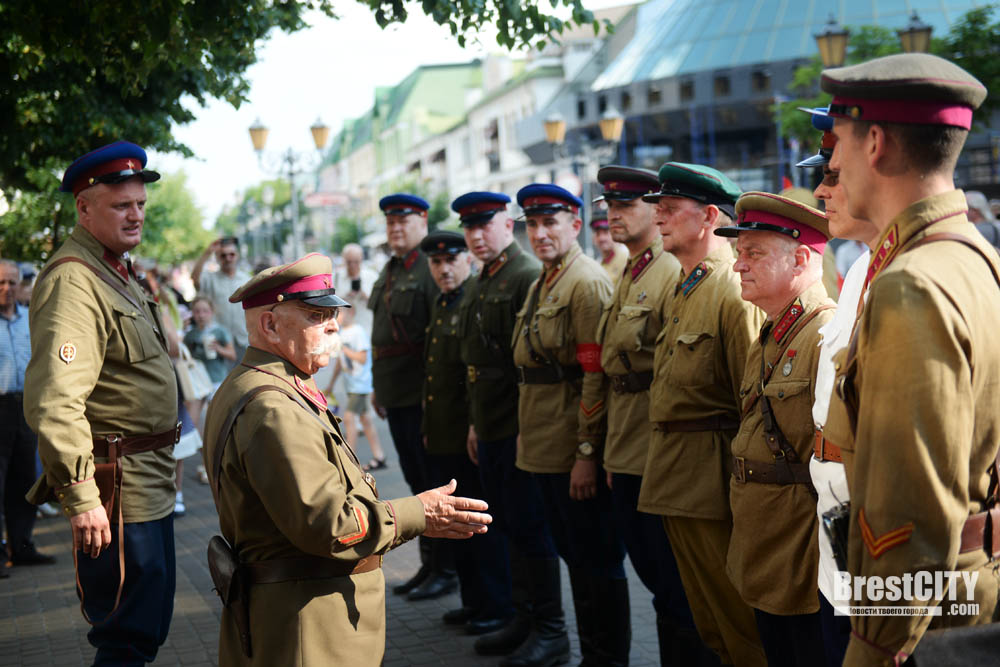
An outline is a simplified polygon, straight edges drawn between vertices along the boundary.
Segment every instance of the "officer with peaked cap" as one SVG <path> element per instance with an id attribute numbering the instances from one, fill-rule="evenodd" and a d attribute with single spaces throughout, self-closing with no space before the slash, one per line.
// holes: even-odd
<path id="1" fill-rule="evenodd" d="M 219 656 L 221 665 L 381 664 L 384 650 L 385 614 L 384 579 L 381 568 L 383 554 L 420 534 L 430 537 L 466 538 L 486 531 L 490 519 L 483 501 L 453 496 L 455 482 L 408 498 L 380 500 L 374 478 L 364 470 L 343 436 L 312 376 L 328 363 L 336 340 L 338 308 L 350 306 L 335 294 L 329 258 L 312 253 L 292 263 L 262 271 L 229 298 L 243 305 L 251 344 L 241 363 L 225 380 L 213 398 L 206 418 L 204 457 L 210 475 L 221 531 L 237 563 L 238 597 L 223 609 Z"/>
<path id="2" fill-rule="evenodd" d="M 656 613 L 661 663 L 695 663 L 706 649 L 698 637 L 670 545 L 660 518 L 636 509 L 651 431 L 648 415 L 655 340 L 669 317 L 680 266 L 673 254 L 666 252 L 654 220 L 655 204 L 642 201 L 642 195 L 660 191 L 656 171 L 611 165 L 600 168 L 596 177 L 602 185 L 611 239 L 627 248 L 627 260 L 598 328 L 598 341 L 601 345 L 601 364 L 611 383 L 606 398 L 608 427 L 603 456 L 614 516 L 636 573 L 652 594 Z"/>
<path id="3" fill-rule="evenodd" d="M 627 665 L 631 638 L 628 590 L 623 565 L 625 550 L 618 527 L 612 516 L 610 495 L 601 461 L 607 425 L 606 410 L 607 380 L 601 368 L 597 329 L 604 306 L 609 302 L 613 286 L 599 263 L 584 254 L 576 240 L 581 228 L 582 201 L 561 187 L 549 184 L 531 184 L 518 191 L 517 199 L 524 212 L 527 236 L 543 267 L 515 324 L 514 357 L 520 382 L 518 467 L 534 474 L 542 490 L 544 511 L 559 554 L 568 566 L 582 657 L 587 664 Z M 563 629 L 560 643 L 555 639 L 537 647 L 532 660 L 529 645 L 521 653 L 525 660 L 516 664 L 547 664 L 563 650 L 568 656 L 568 639 Z M 558 564 L 549 582 L 558 587 Z"/>
<path id="4" fill-rule="evenodd" d="M 469 425 L 466 366 L 460 356 L 460 304 L 470 284 L 471 258 L 463 235 L 452 231 L 438 230 L 428 234 L 419 245 L 429 260 L 431 273 L 440 291 L 434 303 L 425 343 L 425 360 L 426 376 L 423 392 L 423 433 L 431 484 L 445 484 L 454 478 L 465 493 L 478 497 L 484 496 L 478 468 L 468 456 L 467 443 Z M 461 626 L 472 635 L 501 629 L 512 615 L 505 537 L 495 530 L 454 545 L 456 568 L 460 585 L 461 607 L 444 613 L 443 621 L 448 624 Z"/>
<path id="5" fill-rule="evenodd" d="M 682 266 L 668 320 L 658 336 L 654 356 L 649 417 L 653 427 L 639 497 L 638 510 L 662 515 L 698 631 L 703 641 L 718 654 L 724 664 L 763 665 L 765 661 L 752 612 L 727 577 L 723 576 L 732 526 L 729 497 L 730 444 L 739 426 L 739 392 L 748 352 L 764 318 L 758 309 L 741 298 L 738 278 L 732 269 L 735 260 L 729 242 L 713 233 L 716 228 L 731 224 L 740 190 L 727 176 L 707 166 L 666 162 L 659 171 L 660 192 L 643 196 L 643 200 L 657 204 L 656 220 L 665 250 L 673 253 Z"/>
<path id="6" fill-rule="evenodd" d="M 94 664 L 136 664 L 152 661 L 167 635 L 172 613 L 175 580 L 173 518 L 175 492 L 173 447 L 178 437 L 176 380 L 168 354 L 158 305 L 137 283 L 128 254 L 142 240 L 147 184 L 160 176 L 146 167 L 146 151 L 133 143 L 118 141 L 80 157 L 65 171 L 60 190 L 74 194 L 78 223 L 64 244 L 56 251 L 38 277 L 30 309 L 31 357 L 25 377 L 24 409 L 27 422 L 37 434 L 44 473 L 27 496 L 35 505 L 55 498 L 70 521 L 82 611 L 89 622 L 96 624 L 87 637 L 97 650 Z"/>
<path id="7" fill-rule="evenodd" d="M 590 225 L 594 246 L 600 254 L 599 260 L 602 267 L 607 273 L 613 285 L 618 283 L 628 259 L 628 253 L 625 247 L 613 239 L 609 229 L 608 214 L 608 203 L 602 195 L 593 200 L 592 204 Z"/>
<path id="8" fill-rule="evenodd" d="M 381 198 L 379 205 L 386 218 L 387 239 L 392 255 L 373 286 L 368 305 L 372 313 L 373 392 L 372 401 L 377 414 L 387 419 L 392 438 L 407 485 L 415 493 L 428 485 L 421 430 L 422 416 L 421 395 L 424 378 L 423 358 L 425 330 L 429 323 L 431 306 L 438 293 L 430 273 L 426 256 L 419 250 L 419 243 L 427 234 L 428 203 L 417 195 L 398 193 Z M 457 583 L 451 546 L 421 538 L 420 543 L 421 568 L 409 580 L 393 588 L 394 593 L 422 599 L 434 598 L 454 590 Z"/>
<path id="9" fill-rule="evenodd" d="M 821 341 L 814 386 L 813 420 L 816 430 L 813 454 L 809 462 L 810 474 L 817 496 L 816 513 L 820 523 L 818 534 L 818 572 L 820 616 L 828 664 L 842 664 L 851 630 L 847 607 L 840 606 L 841 614 L 833 614 L 834 589 L 840 574 L 829 535 L 823 528 L 822 516 L 848 502 L 849 496 L 841 453 L 838 447 L 824 438 L 823 430 L 826 422 L 835 371 L 831 356 L 847 346 L 859 308 L 870 256 L 869 248 L 877 241 L 876 229 L 869 222 L 855 219 L 848 214 L 846 200 L 836 172 L 830 171 L 828 163 L 837 139 L 832 133 L 833 119 L 826 115 L 825 107 L 807 112 L 822 112 L 812 116 L 813 126 L 824 132 L 823 145 L 818 155 L 798 163 L 800 167 L 822 168 L 824 178 L 814 191 L 815 198 L 823 202 L 831 236 L 863 243 L 867 246 L 844 276 L 834 317 L 819 330 Z"/>
<path id="10" fill-rule="evenodd" d="M 823 213 L 789 198 L 762 192 L 747 192 L 736 203 L 737 225 L 715 229 L 716 236 L 736 237 L 737 260 L 732 269 L 740 275 L 742 298 L 763 310 L 767 318 L 750 351 L 740 389 L 741 427 L 731 446 L 734 460 L 730 482 L 730 504 L 734 521 L 725 570 L 745 602 L 753 607 L 759 634 L 770 665 L 824 664 L 825 656 L 816 587 L 817 575 L 817 520 L 808 465 L 814 443 L 811 415 L 821 327 L 832 318 L 835 305 L 822 284 L 822 257 L 829 235 Z"/>
<path id="11" fill-rule="evenodd" d="M 850 215 L 873 222 L 880 235 L 868 272 L 869 293 L 848 347 L 833 357 L 837 373 L 824 436 L 841 448 L 851 497 L 846 566 L 851 576 L 888 577 L 923 571 L 958 571 L 972 579 L 964 592 L 946 599 L 850 600 L 855 605 L 947 606 L 956 601 L 978 603 L 978 614 L 856 616 L 844 664 L 898 664 L 917 651 L 926 629 L 989 622 L 998 597 L 995 562 L 1000 521 L 996 492 L 999 420 L 994 379 L 1000 372 L 1000 348 L 995 343 L 1000 321 L 997 256 L 966 218 L 965 194 L 954 188 L 953 169 L 972 123 L 973 112 L 987 96 L 982 84 L 955 64 L 928 54 L 904 54 L 823 72 L 820 87 L 834 96 L 830 106 L 837 141 L 829 167 L 839 173 Z M 890 396 L 894 409 L 884 408 Z"/>
<path id="12" fill-rule="evenodd" d="M 467 246 L 483 265 L 480 275 L 471 281 L 460 308 L 461 356 L 466 365 L 471 420 L 468 441 L 469 457 L 478 464 L 486 496 L 499 528 L 508 540 L 510 581 L 514 618 L 505 628 L 480 637 L 475 644 L 476 652 L 485 655 L 508 655 L 528 640 L 535 618 L 544 619 L 561 613 L 561 605 L 539 597 L 557 554 L 542 513 L 540 489 L 531 475 L 515 467 L 518 430 L 518 389 L 511 349 L 515 317 L 527 295 L 530 284 L 537 276 L 541 265 L 513 238 L 514 222 L 507 209 L 510 198 L 503 193 L 469 192 L 452 201 L 452 209 L 459 214 Z"/>

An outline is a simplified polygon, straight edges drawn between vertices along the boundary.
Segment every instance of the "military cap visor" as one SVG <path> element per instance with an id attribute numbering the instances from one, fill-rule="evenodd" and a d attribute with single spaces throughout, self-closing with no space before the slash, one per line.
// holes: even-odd
<path id="1" fill-rule="evenodd" d="M 828 221 L 823 213 L 807 205 L 784 196 L 761 192 L 748 192 L 741 196 L 736 205 L 736 224 L 715 229 L 713 234 L 723 237 L 736 237 L 741 233 L 749 231 L 764 231 L 777 233 L 788 236 L 822 254 L 829 239 Z"/>
<path id="2" fill-rule="evenodd" d="M 301 301 L 309 305 L 322 308 L 351 307 L 349 303 L 336 295 L 332 278 L 332 264 L 329 258 L 317 253 L 312 253 L 291 263 L 267 269 L 257 274 L 229 297 L 231 303 L 242 302 L 243 310 L 290 301 Z"/>
<path id="3" fill-rule="evenodd" d="M 730 217 L 734 215 L 733 207 L 741 192 L 740 188 L 730 179 L 719 171 L 707 166 L 672 162 L 668 162 L 661 167 L 657 177 L 661 185 L 659 192 L 642 195 L 643 202 L 655 203 L 664 197 L 681 197 L 716 206 Z"/>
<path id="4" fill-rule="evenodd" d="M 126 141 L 117 141 L 90 152 L 74 161 L 67 169 L 61 182 L 59 190 L 77 195 L 85 189 L 98 184 L 118 184 L 136 177 L 147 183 L 159 180 L 160 176 L 158 172 L 145 169 L 147 158 L 145 151 L 137 145 Z"/>
<path id="5" fill-rule="evenodd" d="M 830 69 L 823 72 L 820 83 L 822 90 L 833 95 L 828 114 L 833 117 L 864 121 L 953 126 L 968 130 L 971 128 L 973 111 L 981 105 L 987 94 L 985 86 L 962 68 L 942 58 L 928 54 L 908 53 L 883 57 L 853 66 Z"/>

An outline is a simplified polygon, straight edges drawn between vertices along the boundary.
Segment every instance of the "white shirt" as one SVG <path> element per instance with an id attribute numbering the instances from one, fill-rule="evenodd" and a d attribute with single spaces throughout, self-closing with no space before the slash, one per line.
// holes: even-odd
<path id="1" fill-rule="evenodd" d="M 210 298 L 214 306 L 214 314 L 216 322 L 228 330 L 232 335 L 236 344 L 244 348 L 248 346 L 248 336 L 243 308 L 241 303 L 231 303 L 227 300 L 235 291 L 250 279 L 250 274 L 237 268 L 232 278 L 221 272 L 203 272 L 199 281 L 198 293 Z"/>
<path id="2" fill-rule="evenodd" d="M 870 252 L 866 247 L 846 273 L 835 316 L 819 330 L 821 337 L 821 350 L 818 363 L 814 403 L 812 412 L 815 425 L 821 429 L 825 424 L 835 377 L 832 357 L 849 343 L 867 273 Z M 820 521 L 818 583 L 820 591 L 832 605 L 834 579 L 837 569 L 830 541 L 822 527 L 822 514 L 850 499 L 843 463 L 819 460 L 812 456 L 809 465 L 810 475 L 818 495 L 817 514 Z"/>

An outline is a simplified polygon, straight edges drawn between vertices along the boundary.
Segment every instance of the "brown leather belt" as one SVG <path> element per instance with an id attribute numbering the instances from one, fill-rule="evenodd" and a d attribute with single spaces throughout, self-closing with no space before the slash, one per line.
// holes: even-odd
<path id="1" fill-rule="evenodd" d="M 424 349 L 422 341 L 411 343 L 402 343 L 387 345 L 373 347 L 373 358 L 376 360 L 402 356 L 422 356 Z"/>
<path id="2" fill-rule="evenodd" d="M 960 553 L 964 553 L 983 549 L 992 560 L 1000 559 L 1000 505 L 987 511 L 972 515 L 967 519 L 962 529 L 961 538 Z"/>
<path id="3" fill-rule="evenodd" d="M 495 367 L 487 367 L 467 365 L 467 380 L 470 384 L 482 380 L 499 380 L 504 378 L 505 374 L 503 370 Z"/>
<path id="4" fill-rule="evenodd" d="M 666 433 L 679 432 L 731 431 L 739 429 L 740 421 L 737 417 L 730 415 L 717 415 L 701 419 L 654 422 L 654 430 Z"/>
<path id="5" fill-rule="evenodd" d="M 344 561 L 315 557 L 309 557 L 255 561 L 240 564 L 240 574 L 246 576 L 248 584 L 278 583 L 287 581 L 336 578 L 369 572 L 380 568 L 382 564 L 382 556 L 369 556 L 356 561 Z"/>
<path id="6" fill-rule="evenodd" d="M 651 371 L 631 372 L 620 375 L 611 375 L 609 377 L 613 391 L 620 394 L 625 393 L 639 393 L 648 390 L 651 385 L 653 377 L 653 372 Z"/>
<path id="7" fill-rule="evenodd" d="M 583 377 L 583 371 L 580 365 L 565 366 L 558 366 L 528 367 L 520 366 L 516 367 L 516 375 L 519 384 L 557 384 L 563 382 L 575 380 Z"/>
<path id="8" fill-rule="evenodd" d="M 94 436 L 93 452 L 95 457 L 109 457 L 109 444 L 117 445 L 117 456 L 126 456 L 159 449 L 176 444 L 180 438 L 182 423 L 178 422 L 174 429 L 157 434 L 128 436 L 113 434 L 98 436 Z"/>
<path id="9" fill-rule="evenodd" d="M 790 484 L 804 484 L 811 485 L 811 477 L 809 473 L 808 464 L 799 462 L 791 463 L 771 463 L 747 459 L 743 457 L 733 457 L 732 462 L 733 471 L 732 475 L 737 483 Z M 783 469 L 790 466 L 792 480 L 782 480 L 783 475 L 779 474 L 779 466 Z"/>
<path id="10" fill-rule="evenodd" d="M 843 460 L 840 447 L 824 438 L 822 430 L 817 429 L 815 432 L 814 449 L 814 455 L 816 459 L 823 461 L 828 461 L 842 463 Z"/>

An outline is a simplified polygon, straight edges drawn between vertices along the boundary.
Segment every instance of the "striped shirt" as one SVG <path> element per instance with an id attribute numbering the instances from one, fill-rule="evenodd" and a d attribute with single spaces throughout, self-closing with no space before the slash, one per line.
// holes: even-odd
<path id="1" fill-rule="evenodd" d="M 27 308 L 16 304 L 12 319 L 0 314 L 0 395 L 15 392 L 23 392 L 25 372 L 31 355 L 28 316 Z"/>

